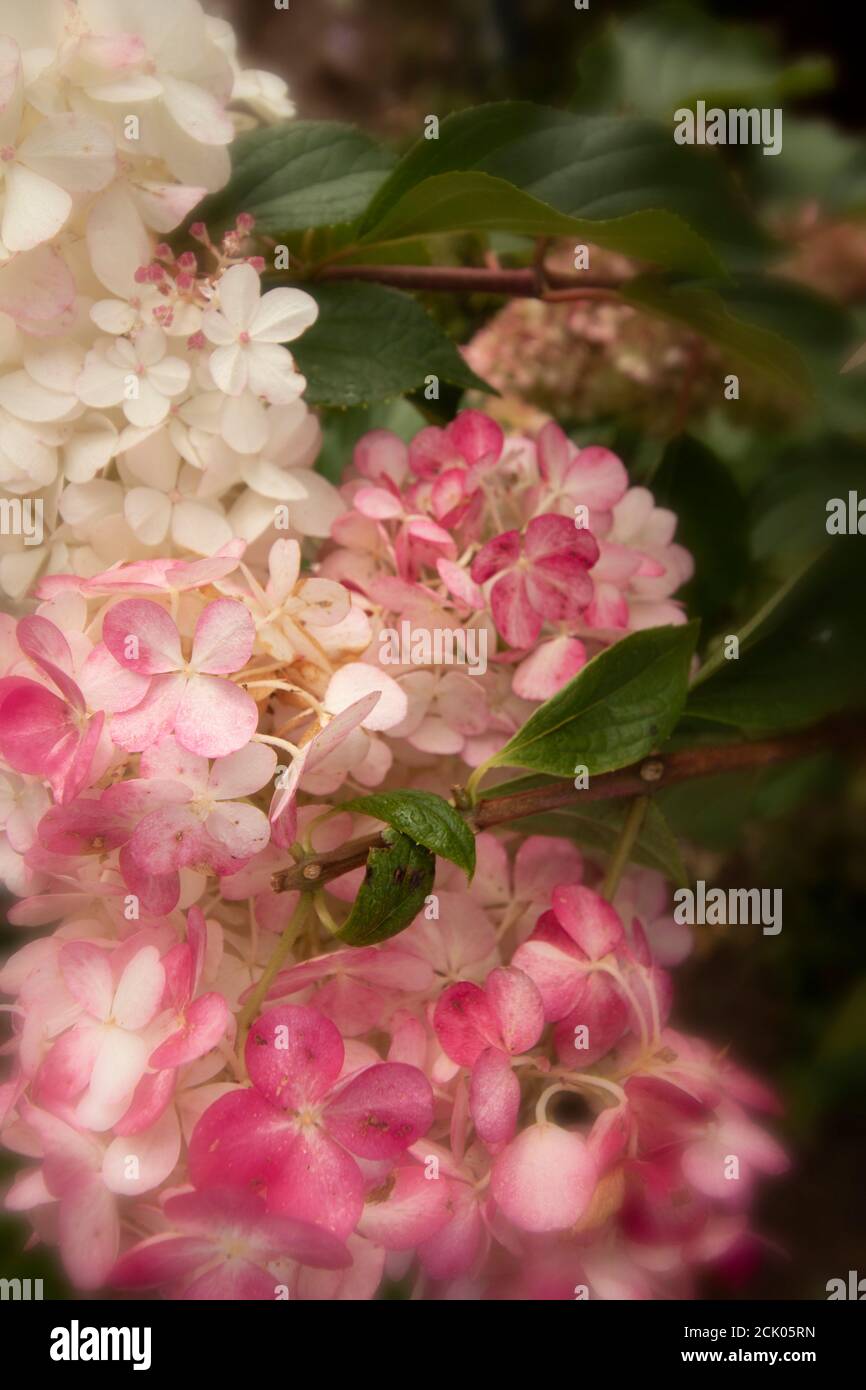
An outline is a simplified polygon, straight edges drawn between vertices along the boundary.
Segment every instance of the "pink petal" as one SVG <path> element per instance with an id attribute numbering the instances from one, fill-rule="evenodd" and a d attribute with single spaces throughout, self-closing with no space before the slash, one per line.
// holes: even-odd
<path id="1" fill-rule="evenodd" d="M 158 1047 L 149 1058 L 149 1066 L 157 1069 L 178 1067 L 205 1055 L 218 1044 L 226 1032 L 230 1016 L 228 1006 L 222 995 L 211 992 L 200 997 L 186 1008 L 182 1027 Z"/>
<path id="2" fill-rule="evenodd" d="M 0 706 L 0 751 L 9 765 L 17 771 L 42 775 L 61 782 L 72 761 L 79 742 L 79 737 L 68 705 L 44 687 L 35 682 L 23 681 L 5 695 Z"/>
<path id="3" fill-rule="evenodd" d="M 142 751 L 172 729 L 180 702 L 187 685 L 186 678 L 177 673 L 154 677 L 143 700 L 133 708 L 112 716 L 110 727 L 111 739 L 120 747 L 128 751 Z"/>
<path id="4" fill-rule="evenodd" d="M 109 1017 L 114 995 L 114 985 L 108 952 L 88 942 L 81 940 L 66 943 L 61 947 L 59 959 L 60 967 L 64 980 L 72 995 L 92 1017 L 103 1021 Z"/>
<path id="5" fill-rule="evenodd" d="M 72 656 L 68 643 L 54 623 L 38 615 L 32 615 L 19 621 L 16 630 L 16 638 L 21 649 L 54 683 L 68 702 L 79 711 L 84 711 L 84 702 L 79 687 L 72 678 Z"/>
<path id="6" fill-rule="evenodd" d="M 331 1136 L 358 1156 L 370 1159 L 394 1158 L 427 1132 L 433 1120 L 433 1096 L 429 1081 L 419 1069 L 400 1063 L 384 1063 L 369 1067 L 343 1087 L 326 1106 L 324 1122 Z"/>
<path id="7" fill-rule="evenodd" d="M 119 668 L 117 663 L 104 644 L 100 643 L 88 655 L 80 671 L 80 682 L 81 690 L 90 708 L 112 713 L 127 709 L 139 703 L 147 693 L 148 679 L 126 668 Z"/>
<path id="8" fill-rule="evenodd" d="M 264 1012 L 252 1027 L 246 1041 L 245 1056 L 249 1076 L 257 1090 L 276 1106 L 286 1110 L 298 1110 L 322 1099 L 340 1076 L 344 1055 L 343 1042 L 335 1026 L 315 1009 L 304 1006 L 284 1005 Z"/>
<path id="9" fill-rule="evenodd" d="M 183 1300 L 200 1301 L 273 1301 L 278 1280 L 263 1268 L 239 1257 L 225 1257 L 219 1264 L 205 1271 L 185 1289 L 181 1296 Z"/>
<path id="10" fill-rule="evenodd" d="M 172 1100 L 175 1091 L 176 1075 L 171 1069 L 153 1073 L 146 1073 L 137 1086 L 128 1108 L 113 1127 L 115 1135 L 134 1135 L 151 1127 L 165 1110 Z"/>
<path id="11" fill-rule="evenodd" d="M 128 669 L 147 675 L 178 671 L 183 665 L 179 633 L 170 615 L 158 603 L 143 599 L 129 599 L 120 602 L 109 609 L 103 621 L 103 641 L 117 662 Z"/>
<path id="12" fill-rule="evenodd" d="M 94 1066 L 88 1091 L 79 1103 L 76 1112 L 76 1120 L 83 1128 L 103 1131 L 112 1127 L 126 1111 L 147 1064 L 147 1046 L 141 1037 L 119 1028 L 106 1028 Z"/>
<path id="13" fill-rule="evenodd" d="M 363 1208 L 363 1178 L 354 1160 L 315 1125 L 299 1127 L 256 1092 L 239 1090 L 224 1096 L 212 1104 L 197 1123 L 189 1146 L 190 1176 L 197 1187 L 239 1187 L 263 1194 L 269 1210 L 322 1225 L 343 1239 L 354 1228 Z"/>
<path id="14" fill-rule="evenodd" d="M 387 479 L 398 487 L 404 482 L 408 467 L 408 451 L 405 442 L 390 430 L 378 429 L 366 433 L 355 445 L 353 459 L 355 466 L 363 476 L 376 483 Z"/>
<path id="15" fill-rule="evenodd" d="M 129 849 L 132 859 L 150 874 L 157 876 L 165 876 L 184 866 L 205 860 L 207 856 L 208 840 L 202 823 L 189 807 L 172 805 L 153 812 L 145 817 L 136 828 L 129 843 Z"/>
<path id="16" fill-rule="evenodd" d="M 570 553 L 561 553 L 537 560 L 526 576 L 526 590 L 529 603 L 547 620 L 553 622 L 578 620 L 593 596 L 593 585 L 581 561 Z"/>
<path id="17" fill-rule="evenodd" d="M 490 593 L 490 601 L 493 618 L 499 632 L 512 647 L 523 650 L 533 646 L 538 639 L 542 626 L 542 617 L 530 601 L 528 590 L 528 581 L 523 572 L 515 570 L 508 572 L 495 581 Z"/>
<path id="18" fill-rule="evenodd" d="M 545 1022 L 543 1001 L 537 987 L 530 977 L 519 969 L 511 967 L 493 969 L 485 982 L 484 992 L 496 1019 L 507 1052 L 520 1055 L 535 1045 L 542 1033 Z"/>
<path id="19" fill-rule="evenodd" d="M 521 1088 L 507 1055 L 496 1047 L 490 1047 L 480 1054 L 472 1070 L 469 1095 L 472 1118 L 479 1138 L 494 1151 L 511 1140 L 515 1132 L 520 1108 Z"/>
<path id="20" fill-rule="evenodd" d="M 159 1234 L 142 1241 L 119 1259 L 112 1270 L 110 1283 L 116 1288 L 129 1289 L 155 1287 L 165 1284 L 176 1284 L 193 1274 L 195 1270 L 214 1257 L 214 1246 L 210 1241 L 195 1237 Z"/>
<path id="21" fill-rule="evenodd" d="M 501 454 L 504 442 L 504 436 L 501 426 L 489 416 L 477 410 L 465 410 L 460 412 L 447 428 L 447 433 L 453 446 L 469 464 L 476 464 L 482 461 L 495 462 Z"/>
<path id="22" fill-rule="evenodd" d="M 621 460 L 610 450 L 601 446 L 588 446 L 581 449 L 567 471 L 568 486 L 576 501 L 587 506 L 591 510 L 610 511 L 625 494 L 628 487 L 628 474 Z"/>
<path id="23" fill-rule="evenodd" d="M 523 841 L 516 854 L 514 868 L 515 892 L 518 897 L 528 901 L 539 900 L 546 902 L 555 886 L 569 881 L 579 882 L 583 875 L 583 858 L 576 846 L 560 837 L 533 835 Z"/>
<path id="24" fill-rule="evenodd" d="M 165 974 L 156 946 L 145 946 L 135 954 L 123 971 L 114 996 L 113 1015 L 118 1026 L 134 1031 L 145 1027 L 154 1017 L 159 1009 L 165 985 Z"/>
<path id="25" fill-rule="evenodd" d="M 442 1228 L 450 1220 L 449 1199 L 450 1184 L 447 1179 L 427 1177 L 424 1168 L 414 1167 L 398 1167 L 384 1186 L 384 1196 L 375 1191 L 368 1195 L 358 1228 L 361 1235 L 388 1250 L 410 1250 Z"/>
<path id="26" fill-rule="evenodd" d="M 154 1189 L 168 1179 L 176 1167 L 181 1151 L 181 1134 L 177 1116 L 173 1110 L 166 1110 L 151 1127 L 136 1134 L 115 1138 L 107 1148 L 102 1167 L 103 1180 L 110 1190 L 122 1196 L 136 1196 Z M 136 1176 L 132 1177 L 130 1159 L 137 1160 Z"/>
<path id="27" fill-rule="evenodd" d="M 444 558 L 439 558 L 436 564 L 437 572 L 451 595 L 468 608 L 477 610 L 484 606 L 484 597 L 482 589 L 465 569 L 455 562 Z"/>
<path id="28" fill-rule="evenodd" d="M 186 682 L 175 716 L 174 729 L 178 742 L 191 752 L 210 758 L 223 757 L 244 747 L 250 740 L 258 725 L 258 709 L 250 694 L 235 684 L 218 676 L 196 674 Z"/>
<path id="29" fill-rule="evenodd" d="M 485 1245 L 486 1233 L 476 1193 L 468 1184 L 440 1178 L 439 1182 L 448 1182 L 451 1220 L 420 1245 L 418 1253 L 422 1266 L 431 1278 L 439 1280 L 452 1279 L 470 1272 L 477 1263 Z"/>
<path id="30" fill-rule="evenodd" d="M 245 605 L 235 600 L 224 598 L 209 604 L 201 614 L 196 624 L 193 641 L 191 664 L 195 670 L 216 675 L 232 673 L 243 668 L 251 656 L 255 635 L 255 627 L 251 614 Z"/>
<path id="31" fill-rule="evenodd" d="M 39 1070 L 37 1082 L 38 1096 L 48 1104 L 51 1100 L 70 1102 L 76 1100 L 87 1087 L 101 1043 L 101 1033 L 99 1029 L 86 1024 L 70 1028 L 56 1040 L 48 1052 Z"/>
<path id="32" fill-rule="evenodd" d="M 569 937 L 556 926 L 552 913 L 544 915 L 540 922 L 548 918 L 554 924 L 554 930 L 540 933 L 538 926 L 532 936 L 518 947 L 513 956 L 513 964 L 532 978 L 542 995 L 547 1021 L 555 1021 L 567 1015 L 579 994 L 586 975 L 586 967 Z"/>
<path id="33" fill-rule="evenodd" d="M 629 1023 L 629 1007 L 612 978 L 597 971 L 584 976 L 575 994 L 572 1008 L 556 1025 L 554 1033 L 558 1056 L 563 1063 L 578 1068 L 589 1066 L 607 1054 L 622 1037 Z M 578 1038 L 588 1046 L 576 1047 Z M 586 1030 L 578 1035 L 575 1030 L 579 1027 Z"/>
<path id="34" fill-rule="evenodd" d="M 452 1060 L 464 1066 L 472 1066 L 483 1050 L 489 1046 L 502 1047 L 502 1039 L 498 1020 L 492 1004 L 483 990 L 471 982 L 463 981 L 446 988 L 437 1002 L 433 1019 L 436 1034 L 443 1049 Z"/>
<path id="35" fill-rule="evenodd" d="M 473 559 L 470 571 L 472 580 L 480 585 L 502 570 L 515 564 L 519 560 L 521 547 L 520 534 L 517 530 L 512 530 L 500 534 L 485 544 Z"/>
<path id="36" fill-rule="evenodd" d="M 560 636 L 542 644 L 518 666 L 512 685 L 514 693 L 523 699 L 541 701 L 551 698 L 581 670 L 587 659 L 586 649 L 579 639 L 564 636 Z"/>
<path id="37" fill-rule="evenodd" d="M 522 1132 L 501 1154 L 494 1165 L 491 1188 L 494 1197 L 505 1216 L 520 1229 L 532 1232 L 565 1230 L 574 1225 L 589 1205 L 596 1183 L 595 1164 L 583 1138 L 549 1123 L 534 1125 Z"/>
<path id="38" fill-rule="evenodd" d="M 119 1243 L 119 1223 L 115 1197 L 105 1188 L 100 1177 L 94 1175 L 83 1179 L 61 1203 L 59 1221 L 60 1246 L 65 1267 L 74 1285 L 81 1290 L 96 1289 L 105 1283 L 115 1262 Z"/>
<path id="39" fill-rule="evenodd" d="M 570 885 L 555 888 L 552 895 L 552 905 L 557 922 L 586 955 L 591 960 L 598 960 L 616 950 L 624 939 L 622 923 L 615 909 L 598 894 L 583 886 Z"/>

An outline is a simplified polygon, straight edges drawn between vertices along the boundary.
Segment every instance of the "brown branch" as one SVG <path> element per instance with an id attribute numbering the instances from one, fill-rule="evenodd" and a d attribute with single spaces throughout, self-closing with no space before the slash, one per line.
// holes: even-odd
<path id="1" fill-rule="evenodd" d="M 541 279 L 537 267 L 510 269 L 498 267 L 387 265 L 334 265 L 324 267 L 312 275 L 315 281 L 367 281 L 411 290 L 459 293 L 482 293 L 512 297 L 559 298 L 561 292 L 568 292 L 568 298 L 616 299 L 619 280 L 601 278 L 591 279 L 545 268 Z"/>
<path id="2" fill-rule="evenodd" d="M 531 815 L 597 801 L 648 795 L 690 779 L 722 773 L 766 768 L 776 763 L 820 751 L 829 746 L 843 744 L 866 746 L 866 724 L 839 720 L 780 737 L 746 743 L 699 747 L 647 758 L 624 769 L 594 777 L 586 789 L 576 790 L 571 780 L 556 781 L 519 792 L 486 798 L 465 816 L 475 833 Z M 275 874 L 271 883 L 275 892 L 318 888 L 328 881 L 365 864 L 370 849 L 384 845 L 380 834 L 350 842 L 336 849 L 318 854 Z"/>

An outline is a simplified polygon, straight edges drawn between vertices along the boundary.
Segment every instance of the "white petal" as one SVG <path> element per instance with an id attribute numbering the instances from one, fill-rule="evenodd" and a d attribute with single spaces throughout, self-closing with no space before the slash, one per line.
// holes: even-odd
<path id="1" fill-rule="evenodd" d="M 294 481 L 304 489 L 304 498 L 293 502 L 290 511 L 292 528 L 302 534 L 318 538 L 330 537 L 332 523 L 345 512 L 345 506 L 338 492 L 328 480 L 311 469 L 290 470 Z"/>
<path id="2" fill-rule="evenodd" d="M 187 388 L 190 378 L 190 368 L 187 362 L 179 358 L 171 356 L 166 356 L 148 371 L 147 378 L 154 388 L 166 397 L 174 397 L 180 394 Z"/>
<path id="3" fill-rule="evenodd" d="M 64 450 L 64 471 L 69 482 L 87 482 L 109 463 L 114 453 L 118 432 L 108 417 L 95 413 L 88 413 L 79 421 Z"/>
<path id="4" fill-rule="evenodd" d="M 113 137 L 108 126 L 87 116 L 71 113 L 52 117 L 41 122 L 18 148 L 18 157 L 21 163 L 69 192 L 98 192 L 110 182 L 115 173 L 116 157 Z"/>
<path id="5" fill-rule="evenodd" d="M 142 376 L 137 379 L 137 395 L 124 399 L 122 403 L 125 416 L 134 425 L 141 427 L 153 426 L 164 420 L 169 410 L 169 400 L 152 386 L 148 376 Z"/>
<path id="6" fill-rule="evenodd" d="M 143 181 L 130 183 L 131 193 L 146 224 L 157 233 L 164 234 L 175 230 L 201 200 L 207 191 L 204 187 L 179 184 L 171 184 Z"/>
<path id="7" fill-rule="evenodd" d="M 100 408 L 118 404 L 123 398 L 125 386 L 125 374 L 124 369 L 110 362 L 101 350 L 95 349 L 88 353 L 76 387 L 79 398 L 87 405 Z"/>
<path id="8" fill-rule="evenodd" d="M 172 536 L 176 545 L 196 554 L 210 556 L 233 539 L 233 530 L 220 511 L 195 501 L 182 501 L 175 505 L 172 520 Z"/>
<path id="9" fill-rule="evenodd" d="M 239 331 L 249 331 L 253 318 L 260 306 L 260 279 L 258 274 L 250 264 L 240 264 L 230 267 L 217 283 L 217 304 L 227 322 Z"/>
<path id="10" fill-rule="evenodd" d="M 24 353 L 25 366 L 32 378 L 41 385 L 55 392 L 75 394 L 77 379 L 83 366 L 85 351 L 82 345 L 70 339 L 51 339 L 26 345 Z"/>
<path id="11" fill-rule="evenodd" d="M 259 452 L 267 442 L 268 428 L 267 412 L 261 402 L 250 392 L 246 391 L 241 395 L 225 399 L 221 422 L 223 435 L 230 447 L 239 453 L 245 455 Z"/>
<path id="12" fill-rule="evenodd" d="M 231 119 L 213 95 L 190 83 L 167 77 L 163 79 L 164 100 L 167 111 L 186 134 L 199 143 L 207 145 L 226 145 L 233 139 L 234 129 Z"/>
<path id="13" fill-rule="evenodd" d="M 35 382 L 28 372 L 21 370 L 0 378 L 0 404 L 19 419 L 34 422 L 42 422 L 62 419 L 78 406 L 77 395 L 68 395 L 47 389 Z"/>
<path id="14" fill-rule="evenodd" d="M 202 315 L 202 330 L 208 341 L 218 346 L 226 346 L 237 342 L 239 331 L 231 325 L 225 315 L 216 309 L 210 309 Z"/>
<path id="15" fill-rule="evenodd" d="M 279 501 L 290 502 L 303 499 L 308 495 L 305 489 L 292 473 L 281 468 L 277 464 L 259 457 L 254 456 L 244 459 L 241 468 L 242 480 L 256 492 L 267 498 Z"/>
<path id="16" fill-rule="evenodd" d="M 135 271 L 151 259 L 150 241 L 140 216 L 127 190 L 118 182 L 99 195 L 90 212 L 87 227 L 87 241 L 92 267 L 99 280 L 113 293 L 125 298 L 137 295 L 141 288 L 134 279 Z"/>
<path id="17" fill-rule="evenodd" d="M 249 387 L 256 394 L 275 404 L 287 404 L 297 399 L 306 387 L 305 378 L 295 371 L 292 357 L 288 350 L 275 344 L 253 342 L 247 350 Z"/>
<path id="18" fill-rule="evenodd" d="M 138 321 L 137 311 L 125 301 L 114 299 L 99 300 L 91 306 L 90 313 L 91 320 L 103 331 L 113 335 L 125 334 L 131 331 Z"/>
<path id="19" fill-rule="evenodd" d="M 66 222 L 72 207 L 72 200 L 68 192 L 21 165 L 13 164 L 6 169 L 6 195 L 0 237 L 10 252 L 28 251 L 53 238 Z"/>
<path id="20" fill-rule="evenodd" d="M 168 532 L 172 517 L 172 505 L 165 495 L 150 488 L 141 487 L 131 489 L 126 495 L 124 501 L 124 514 L 134 533 L 143 544 L 156 546 L 163 542 Z"/>
<path id="21" fill-rule="evenodd" d="M 247 385 L 249 348 L 242 348 L 239 344 L 234 344 L 217 348 L 209 359 L 209 367 L 215 383 L 224 394 L 231 396 L 240 396 L 245 390 Z"/>
<path id="22" fill-rule="evenodd" d="M 258 342 L 281 343 L 295 339 L 316 321 L 318 314 L 318 305 L 310 295 L 301 290 L 281 287 L 267 292 L 261 299 L 250 325 L 250 333 Z"/>

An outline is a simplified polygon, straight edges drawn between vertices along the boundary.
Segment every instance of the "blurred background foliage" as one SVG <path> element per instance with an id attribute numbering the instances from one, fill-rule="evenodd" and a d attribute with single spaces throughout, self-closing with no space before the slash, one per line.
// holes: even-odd
<path id="1" fill-rule="evenodd" d="M 723 305 L 787 344 L 804 366 L 800 385 L 749 365 L 749 344 L 712 332 L 688 300 L 654 302 L 636 261 L 592 247 L 592 273 L 626 282 L 618 301 L 551 304 L 478 295 L 424 295 L 425 307 L 464 350 L 468 365 L 501 394 L 467 396 L 514 426 L 532 428 L 551 412 L 578 442 L 606 443 L 620 452 L 633 474 L 681 517 L 678 536 L 696 555 L 696 574 L 685 596 L 708 636 L 739 632 L 766 603 L 762 622 L 748 627 L 740 659 L 696 691 L 681 738 L 718 741 L 795 727 L 866 702 L 865 538 L 826 536 L 826 501 L 866 487 L 866 364 L 841 372 L 866 337 L 866 163 L 859 59 L 844 12 L 811 4 L 734 0 L 713 4 L 596 4 L 577 12 L 568 0 L 448 0 L 408 7 L 404 0 L 292 0 L 289 16 L 265 0 L 204 0 L 236 26 L 245 59 L 287 77 L 301 117 L 354 123 L 400 153 L 418 139 L 425 119 L 489 101 L 525 99 L 584 115 L 646 119 L 671 134 L 674 110 L 703 98 L 709 105 L 782 107 L 783 153 L 771 158 L 752 146 L 706 152 L 730 177 L 737 204 L 760 231 L 760 248 L 742 256 Z M 823 1298 L 827 1279 L 866 1268 L 866 1215 L 862 1177 L 866 1128 L 866 770 L 853 749 L 811 756 L 759 774 L 727 774 L 664 792 L 660 804 L 682 842 L 689 873 L 722 886 L 760 885 L 784 890 L 784 928 L 775 938 L 749 927 L 697 928 L 695 954 L 677 971 L 677 1023 L 730 1049 L 779 1088 L 785 1104 L 784 1129 L 797 1160 L 790 1176 L 767 1184 L 758 1221 L 770 1250 L 739 1296 Z M 409 438 L 427 419 L 453 414 L 465 385 L 456 372 L 437 403 L 417 396 L 321 411 L 326 434 L 319 469 L 337 481 L 359 434 L 384 425 Z M 534 243 L 510 234 L 459 233 L 401 247 L 400 260 L 446 264 L 530 265 Z M 5 1222 L 0 1273 L 46 1278 L 46 1296 L 61 1296 L 64 1282 L 39 1250 L 22 1255 L 23 1227 Z M 548 246 L 548 263 L 570 268 L 573 241 Z M 736 370 L 741 399 L 725 401 L 723 379 Z"/>

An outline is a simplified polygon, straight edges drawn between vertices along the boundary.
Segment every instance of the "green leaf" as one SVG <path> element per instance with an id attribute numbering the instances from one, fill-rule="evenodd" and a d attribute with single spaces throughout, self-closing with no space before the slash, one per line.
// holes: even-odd
<path id="1" fill-rule="evenodd" d="M 435 857 L 430 851 L 399 831 L 389 830 L 383 832 L 385 848 L 369 850 L 365 877 L 348 917 L 336 937 L 351 946 L 365 946 L 389 939 L 405 929 L 421 911 L 432 888 L 435 872 Z"/>
<path id="2" fill-rule="evenodd" d="M 579 104 L 593 109 L 637 113 L 669 122 L 677 108 L 693 106 L 697 99 L 705 99 L 707 107 L 758 106 L 778 105 L 782 99 L 811 94 L 832 84 L 833 66 L 825 57 L 805 57 L 789 64 L 778 56 L 774 39 L 763 29 L 723 23 L 682 4 L 670 4 L 613 23 L 603 34 L 584 46 L 579 70 L 581 80 L 578 96 Z"/>
<path id="3" fill-rule="evenodd" d="M 520 820 L 520 828 L 530 833 L 555 835 L 570 839 L 593 850 L 609 855 L 614 852 L 618 844 L 628 808 L 625 803 L 616 801 L 594 802 L 581 806 L 579 801 L 574 805 Z M 659 871 L 678 886 L 687 886 L 688 879 L 676 841 L 661 810 L 654 801 L 650 801 L 640 830 L 631 850 L 631 862 Z"/>
<path id="4" fill-rule="evenodd" d="M 456 232 L 485 232 L 504 231 L 526 237 L 575 237 L 665 266 L 702 272 L 718 271 L 721 265 L 710 250 L 679 216 L 663 209 L 654 209 L 601 220 L 568 215 L 504 180 L 483 172 L 465 171 L 431 177 L 409 192 L 371 234 L 377 244 L 399 241 L 417 236 Z"/>
<path id="5" fill-rule="evenodd" d="M 748 320 L 748 308 L 736 303 L 732 306 L 726 302 L 721 283 L 679 284 L 666 283 L 655 277 L 641 276 L 625 285 L 621 293 L 627 301 L 644 310 L 688 327 L 722 348 L 738 364 L 755 369 L 774 384 L 786 389 L 811 395 L 814 388 L 806 362 L 798 349 L 778 332 Z"/>
<path id="6" fill-rule="evenodd" d="M 403 791 L 375 793 L 341 804 L 340 809 L 359 813 L 382 820 L 434 853 L 453 862 L 463 869 L 470 882 L 475 870 L 475 842 L 474 835 L 464 819 L 443 797 L 426 791 L 407 789 Z"/>
<path id="7" fill-rule="evenodd" d="M 319 316 L 315 324 L 292 345 L 293 356 L 307 381 L 306 400 L 313 405 L 352 406 L 371 401 L 392 399 L 424 385 L 427 376 L 434 375 L 461 388 L 488 391 L 492 389 L 468 367 L 454 344 L 412 296 L 375 284 L 347 283 L 326 285 L 312 284 L 304 286 L 319 303 Z"/>
<path id="8" fill-rule="evenodd" d="M 641 308 L 687 326 L 718 345 L 737 364 L 759 373 L 768 383 L 792 396 L 791 412 L 803 405 L 818 405 L 828 426 L 862 433 L 866 425 L 866 407 L 862 385 L 852 376 L 840 376 L 841 368 L 858 343 L 858 326 L 853 314 L 806 288 L 770 275 L 742 274 L 731 280 L 672 282 L 643 275 L 623 288 L 623 297 Z M 748 400 L 749 380 L 741 382 L 741 398 Z"/>
<path id="9" fill-rule="evenodd" d="M 585 765 L 591 775 L 618 769 L 651 753 L 669 737 L 680 715 L 686 698 L 688 672 L 697 636 L 697 623 L 684 626 L 656 628 L 634 633 L 597 655 L 558 693 L 533 713 L 525 725 L 494 758 L 489 765 L 521 766 L 561 776 L 573 776 L 576 765 Z"/>
<path id="10" fill-rule="evenodd" d="M 784 585 L 777 602 L 770 601 L 743 630 L 753 644 L 740 651 L 739 660 L 710 659 L 706 666 L 709 674 L 690 691 L 685 711 L 686 719 L 736 729 L 753 737 L 805 726 L 848 709 L 859 708 L 866 699 L 866 626 L 861 599 L 866 573 L 859 537 L 837 538 L 811 568 Z"/>
<path id="11" fill-rule="evenodd" d="M 747 573 L 748 554 L 745 500 L 728 470 L 709 449 L 690 436 L 682 436 L 669 445 L 660 464 L 653 474 L 651 485 L 657 504 L 671 509 L 677 516 L 676 540 L 694 557 L 695 576 L 678 596 L 701 615 L 705 626 L 720 612 L 729 609 L 738 587 L 737 577 Z"/>
<path id="12" fill-rule="evenodd" d="M 257 232 L 273 235 L 348 223 L 358 218 L 395 163 L 393 155 L 356 128 L 335 122 L 294 121 L 242 134 L 231 146 L 232 172 L 227 186 L 209 197 L 195 210 L 194 219 L 206 221 L 212 236 L 220 236 L 242 211 L 255 215 Z"/>
<path id="13" fill-rule="evenodd" d="M 565 230 L 565 217 L 573 234 L 670 268 L 702 274 L 718 272 L 722 250 L 753 257 L 768 244 L 732 194 L 720 163 L 676 144 L 670 135 L 647 121 L 579 116 L 523 102 L 502 102 L 454 114 L 441 123 L 438 140 L 418 140 L 382 185 L 358 226 L 362 241 L 379 242 L 434 230 L 488 230 L 560 234 Z"/>

